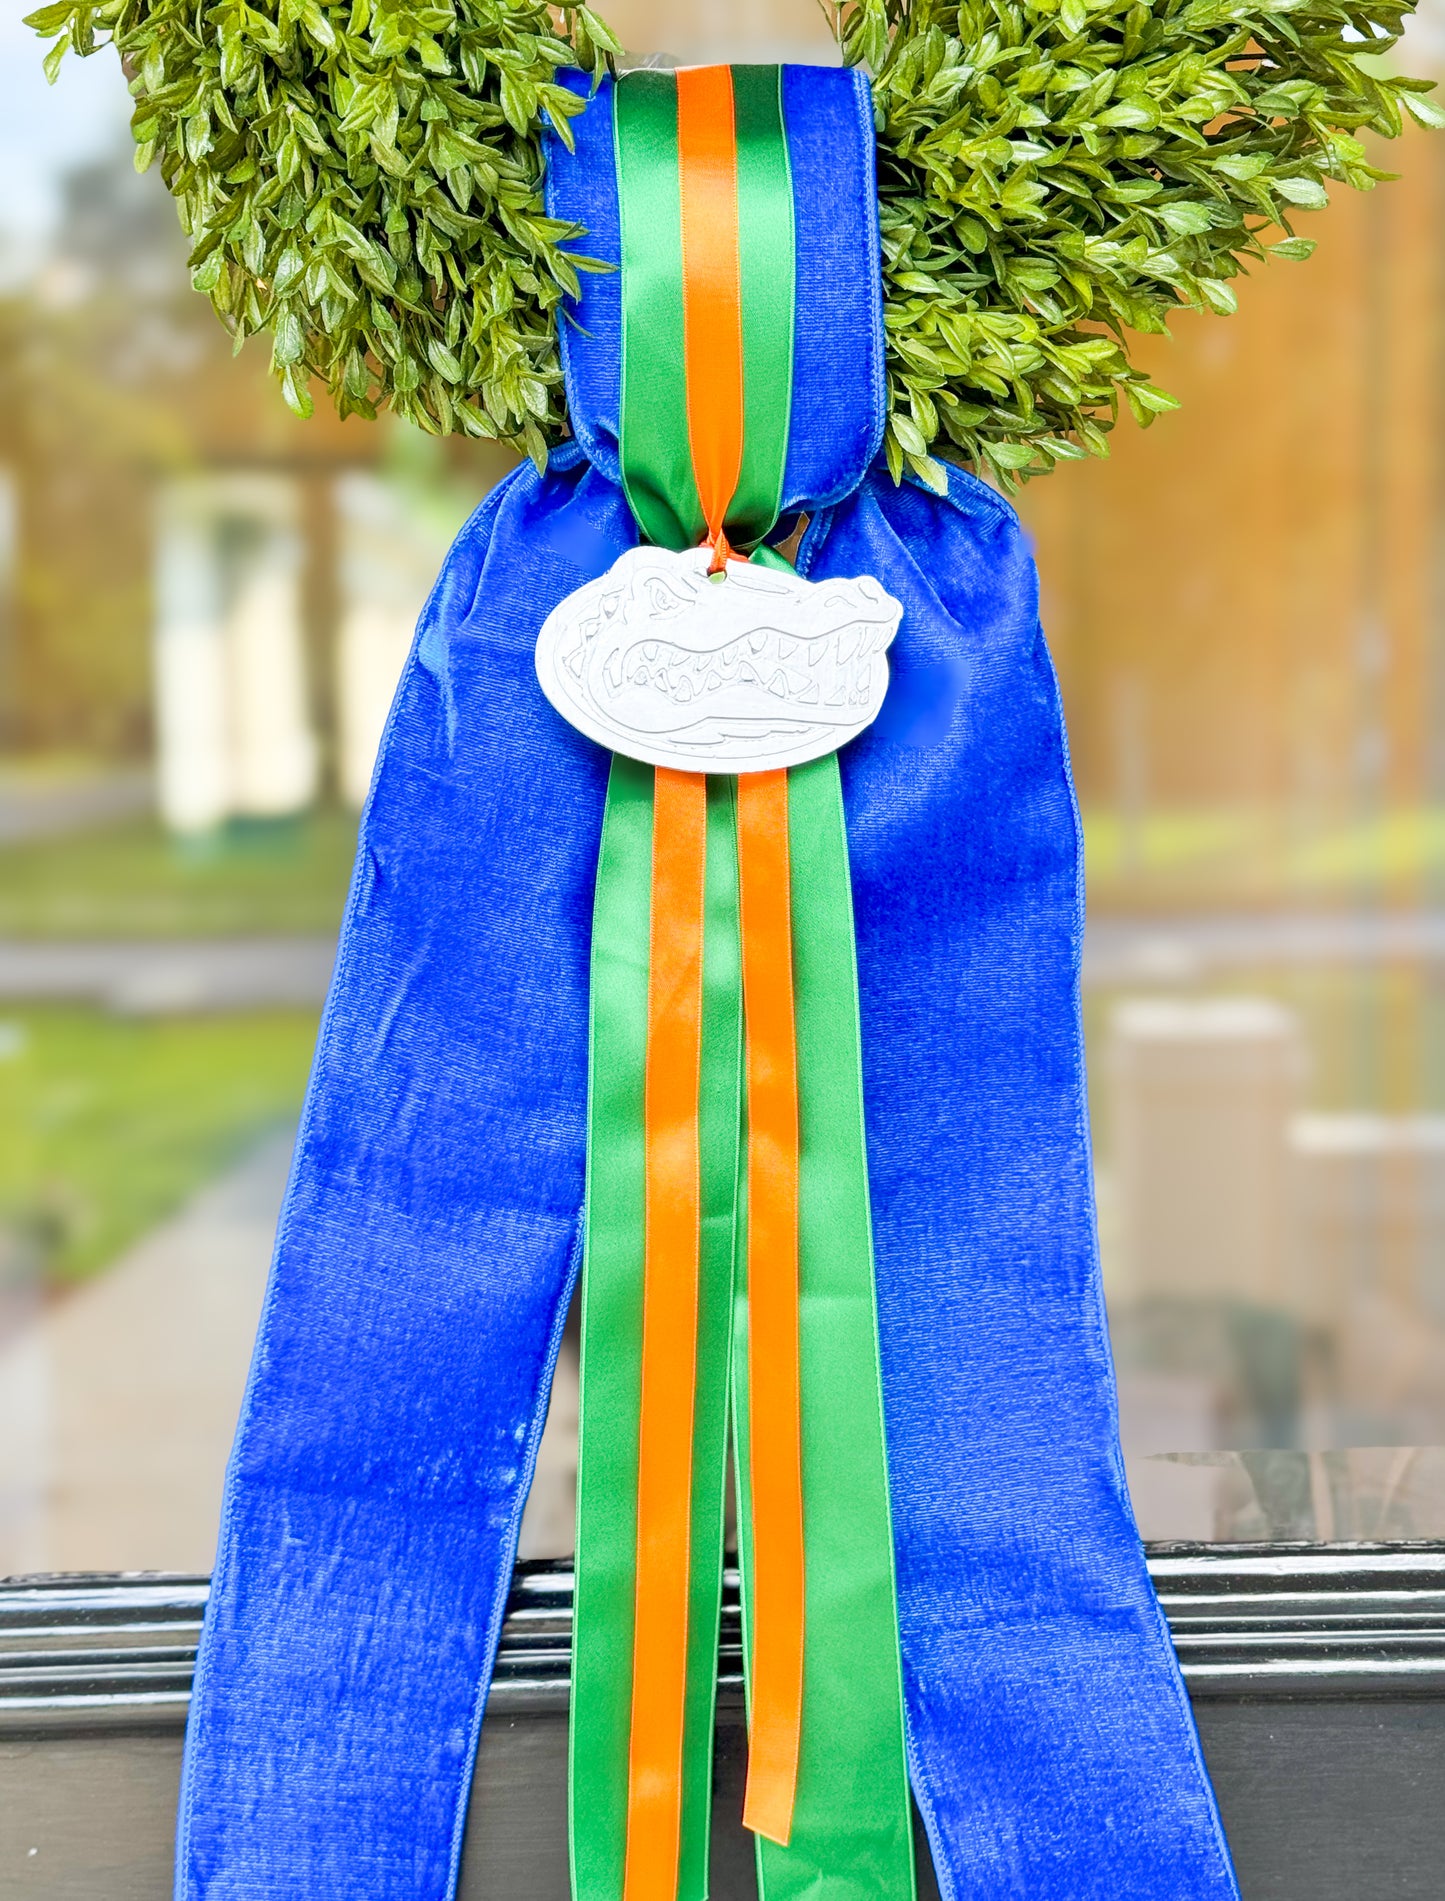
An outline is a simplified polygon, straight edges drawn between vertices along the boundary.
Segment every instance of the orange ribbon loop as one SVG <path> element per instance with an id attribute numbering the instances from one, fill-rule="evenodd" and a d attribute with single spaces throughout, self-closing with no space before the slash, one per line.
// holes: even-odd
<path id="1" fill-rule="evenodd" d="M 731 555 L 724 531 L 725 517 L 738 487 L 743 453 L 744 387 L 739 248 L 737 156 L 732 73 L 727 66 L 681 70 L 677 75 L 678 141 L 680 175 L 684 318 L 688 427 L 694 475 L 717 571 Z"/>

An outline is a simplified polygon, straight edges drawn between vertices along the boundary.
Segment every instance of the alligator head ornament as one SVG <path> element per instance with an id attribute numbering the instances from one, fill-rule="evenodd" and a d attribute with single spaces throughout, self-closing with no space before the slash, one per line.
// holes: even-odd
<path id="1" fill-rule="evenodd" d="M 567 721 L 604 746 L 647 763 L 690 771 L 734 773 L 794 766 L 830 753 L 867 727 L 880 710 L 888 682 L 887 648 L 895 636 L 903 609 L 872 577 L 813 582 L 781 569 L 736 560 L 711 577 L 707 547 L 678 552 L 640 546 L 623 554 L 607 572 L 570 595 L 546 618 L 536 646 L 536 672 L 547 699 Z"/>

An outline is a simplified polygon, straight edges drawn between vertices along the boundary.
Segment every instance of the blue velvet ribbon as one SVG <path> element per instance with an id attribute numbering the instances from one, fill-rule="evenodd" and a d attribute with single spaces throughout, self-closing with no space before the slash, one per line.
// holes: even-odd
<path id="1" fill-rule="evenodd" d="M 531 652 L 543 617 L 637 539 L 615 469 L 615 289 L 592 277 L 565 343 L 576 443 L 506 479 L 463 528 L 422 616 L 377 764 L 232 1464 L 187 1740 L 176 1864 L 179 1901 L 443 1901 L 454 1892 L 474 1753 L 579 1246 L 585 1136 L 589 925 L 608 756 L 559 720 L 537 689 Z M 876 219 L 866 87 L 855 75 L 791 67 L 783 94 L 798 193 L 800 351 L 788 474 L 789 501 L 813 511 L 798 563 L 806 575 L 877 575 L 905 606 L 883 718 L 841 755 L 854 893 L 882 1356 L 912 1782 L 949 1901 L 1233 1901 L 1238 1894 L 1177 1668 L 1123 1484 L 1095 1237 L 1078 992 L 1082 912 L 1080 836 L 1057 688 L 1039 623 L 1034 565 L 1014 514 L 995 493 L 955 470 L 944 498 L 871 467 L 884 417 Z M 577 158 L 552 153 L 552 208 L 587 224 L 593 256 L 617 250 L 607 90 L 580 117 Z"/>

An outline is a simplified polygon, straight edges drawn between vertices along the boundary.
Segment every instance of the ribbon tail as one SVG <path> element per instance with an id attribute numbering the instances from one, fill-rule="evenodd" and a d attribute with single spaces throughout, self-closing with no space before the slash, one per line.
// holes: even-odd
<path id="1" fill-rule="evenodd" d="M 791 1829 L 802 1725 L 805 1594 L 798 1288 L 798 1090 L 792 968 L 787 773 L 779 771 L 742 775 L 738 787 L 738 850 L 746 1045 L 748 1136 L 747 1204 L 749 1460 L 752 1543 L 752 1660 L 749 1764 L 743 1818 L 748 1829 L 785 1844 Z"/>
<path id="2" fill-rule="evenodd" d="M 806 1901 L 838 1883 L 882 1901 L 913 1901 L 915 1878 L 873 1271 L 848 849 L 837 760 L 830 756 L 788 774 L 789 889 L 799 1116 L 797 1255 L 806 1605 L 801 1739 L 791 1826 L 785 1843 L 765 1835 L 758 1840 L 759 1885 L 764 1901 Z M 751 1315 L 755 1273 L 776 1267 L 759 1259 L 750 1228 L 746 1286 L 739 1284 L 734 1334 L 733 1412 L 738 1448 L 740 1555 L 754 1757 L 757 1745 L 767 1535 L 750 1483 L 762 1452 L 754 1359 L 761 1347 Z M 745 946 L 748 887 L 743 871 Z"/>
<path id="3" fill-rule="evenodd" d="M 682 1765 L 687 1686 L 692 1469 L 701 1204 L 698 1110 L 700 1077 L 706 846 L 706 783 L 700 775 L 657 769 L 654 790 L 647 1045 L 644 1113 L 645 1211 L 641 1380 L 639 1405 L 635 1627 L 646 1639 L 634 1645 L 624 1901 L 675 1901 L 681 1829 Z"/>
<path id="4" fill-rule="evenodd" d="M 592 952 L 592 1057 L 586 1235 L 582 1306 L 582 1368 L 570 1787 L 574 1894 L 605 1901 L 706 1901 L 717 1642 L 720 1609 L 740 1078 L 741 1009 L 731 785 L 686 774 L 658 774 L 619 757 L 612 768 L 598 869 Z"/>

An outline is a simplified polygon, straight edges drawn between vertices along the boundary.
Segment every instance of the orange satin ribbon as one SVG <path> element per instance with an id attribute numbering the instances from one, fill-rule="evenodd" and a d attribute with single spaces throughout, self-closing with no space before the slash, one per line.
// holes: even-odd
<path id="1" fill-rule="evenodd" d="M 723 522 L 740 478 L 743 451 L 744 385 L 739 250 L 737 161 L 732 74 L 727 66 L 680 70 L 676 75 L 681 208 L 685 360 L 689 437 L 694 475 L 717 571 L 730 556 Z"/>
<path id="2" fill-rule="evenodd" d="M 783 1844 L 790 1837 L 801 1729 L 804 1608 L 798 1305 L 798 1118 L 791 952 L 787 774 L 772 772 L 739 777 L 738 829 L 749 1128 L 749 1394 L 753 1564 L 751 1724 L 744 1821 L 749 1828 Z M 730 557 L 723 521 L 738 484 L 743 456 L 744 400 L 736 135 L 732 73 L 726 66 L 679 71 L 677 81 L 687 399 L 691 461 L 717 569 Z"/>
<path id="3" fill-rule="evenodd" d="M 698 1305 L 700 1202 L 699 1104 L 706 841 L 706 781 L 704 776 L 659 768 L 655 772 L 645 1109 L 645 1242 L 634 1648 L 624 1895 L 627 1901 L 675 1901 L 679 1847 L 688 1636 L 693 1427 Z"/>
<path id="4" fill-rule="evenodd" d="M 782 770 L 738 776 L 738 846 L 748 1121 L 748 1400 L 753 1562 L 751 1721 L 744 1822 L 752 1830 L 784 1845 L 789 1840 L 798 1769 L 803 1689 L 804 1571 L 799 1334 L 798 1217 L 799 1116 L 791 941 L 788 775 Z"/>
<path id="5" fill-rule="evenodd" d="M 658 767 L 655 778 L 649 1011 L 645 1110 L 646 1228 L 636 1594 L 625 1901 L 675 1901 L 680 1835 L 700 1219 L 698 1111 L 706 816 L 706 778 Z M 785 1844 L 791 1831 L 801 1730 L 804 1608 L 798 1289 L 798 1108 L 791 951 L 787 774 L 779 771 L 739 777 L 738 838 L 749 1129 L 748 1193 L 749 1399 L 753 1583 L 750 1751 L 743 1821 L 750 1829 Z M 744 418 L 736 144 L 731 71 L 718 67 L 679 71 L 677 79 L 688 432 L 694 474 L 717 570 L 732 556 L 723 526 L 741 474 Z"/>

